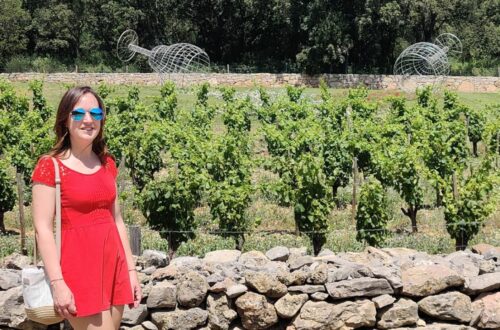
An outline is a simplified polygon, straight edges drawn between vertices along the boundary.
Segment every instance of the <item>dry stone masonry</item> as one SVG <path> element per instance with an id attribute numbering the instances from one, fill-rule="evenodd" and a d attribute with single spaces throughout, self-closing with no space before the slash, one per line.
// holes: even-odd
<path id="1" fill-rule="evenodd" d="M 322 78 L 331 88 L 351 88 L 360 86 L 365 86 L 370 89 L 381 89 L 398 90 L 396 76 L 390 75 L 348 74 L 325 74 L 321 75 L 260 73 L 250 74 L 220 74 L 216 73 L 206 74 L 191 73 L 193 74 L 172 74 L 167 78 L 185 86 L 195 85 L 207 82 L 214 86 L 252 87 L 259 85 L 266 87 L 281 87 L 287 85 L 314 87 L 318 87 Z M 58 83 L 97 84 L 102 82 L 108 84 L 159 85 L 160 81 L 159 76 L 154 73 L 53 73 L 49 74 L 33 73 L 1 73 L 0 79 L 25 82 L 37 79 L 47 82 Z M 442 86 L 448 89 L 463 92 L 500 92 L 500 77 L 447 76 L 443 79 Z M 433 84 L 436 77 L 428 76 L 413 76 L 407 85 L 415 84 Z"/>
<path id="2" fill-rule="evenodd" d="M 405 248 L 378 249 L 370 247 L 361 253 L 335 253 L 325 250 L 316 257 L 308 255 L 305 249 L 289 249 L 285 247 L 276 247 L 264 253 L 253 251 L 243 253 L 233 250 L 210 251 L 204 258 L 192 257 L 178 257 L 170 262 L 164 252 L 146 251 L 135 261 L 143 290 L 144 298 L 139 308 L 125 310 L 121 329 L 145 330 L 168 329 L 238 330 L 249 329 L 297 330 L 372 329 L 420 329 L 437 330 L 500 329 L 500 248 L 481 243 L 469 250 L 443 255 L 432 255 Z M 23 256 L 13 255 L 4 259 L 0 275 L 0 328 L 29 329 L 45 329 L 41 326 L 25 319 L 20 282 L 20 269 L 30 261 Z"/>

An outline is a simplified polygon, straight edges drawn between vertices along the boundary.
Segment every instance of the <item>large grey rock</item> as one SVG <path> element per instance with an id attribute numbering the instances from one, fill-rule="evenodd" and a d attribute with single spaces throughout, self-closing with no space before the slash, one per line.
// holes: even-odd
<path id="1" fill-rule="evenodd" d="M 242 264 L 246 267 L 252 267 L 250 268 L 258 267 L 262 266 L 266 264 L 270 261 L 262 252 L 258 251 L 251 251 L 244 253 L 239 257 L 238 262 Z"/>
<path id="2" fill-rule="evenodd" d="M 143 326 L 141 325 L 137 325 L 130 327 L 128 327 L 123 325 L 121 326 L 120 326 L 119 330 L 144 330 Z"/>
<path id="3" fill-rule="evenodd" d="M 326 300 L 329 296 L 327 293 L 323 292 L 315 292 L 310 295 L 310 298 L 315 301 L 322 301 Z"/>
<path id="4" fill-rule="evenodd" d="M 291 248 L 289 249 L 290 253 L 290 256 L 296 257 L 299 256 L 306 256 L 307 254 L 307 248 L 305 247 L 300 247 L 298 248 Z"/>
<path id="5" fill-rule="evenodd" d="M 231 286 L 226 290 L 226 294 L 229 298 L 233 299 L 238 297 L 248 291 L 248 287 L 242 284 L 238 284 Z"/>
<path id="6" fill-rule="evenodd" d="M 179 267 L 172 262 L 171 264 L 165 267 L 157 269 L 151 274 L 151 279 L 155 281 L 161 281 L 165 279 L 172 280 L 178 277 L 179 275 Z"/>
<path id="7" fill-rule="evenodd" d="M 177 303 L 177 290 L 176 286 L 166 281 L 160 282 L 155 285 L 151 287 L 146 303 L 148 308 L 174 308 Z"/>
<path id="8" fill-rule="evenodd" d="M 418 305 L 413 300 L 402 298 L 397 301 L 391 306 L 384 309 L 378 314 L 380 319 L 377 324 L 378 328 L 383 329 L 390 329 L 399 327 L 416 325 L 416 324 L 419 319 L 418 314 Z"/>
<path id="9" fill-rule="evenodd" d="M 278 322 L 278 317 L 274 306 L 268 302 L 265 296 L 252 292 L 248 292 L 236 299 L 235 303 L 239 314 L 241 318 L 243 327 L 246 329 L 267 329 Z"/>
<path id="10" fill-rule="evenodd" d="M 423 325 L 425 326 L 419 326 L 416 328 L 412 327 L 408 327 L 394 328 L 391 330 L 416 330 L 414 329 L 423 330 L 476 330 L 476 328 L 464 325 L 457 325 L 453 324 L 441 323 L 434 322 L 434 323 Z"/>
<path id="11" fill-rule="evenodd" d="M 319 263 L 314 267 L 313 268 L 314 264 L 310 266 L 312 268 L 309 276 L 309 280 L 308 281 L 313 284 L 324 284 L 327 282 L 329 269 L 326 263 Z"/>
<path id="12" fill-rule="evenodd" d="M 299 314 L 294 320 L 292 324 L 296 330 L 319 330 L 328 329 L 332 330 L 337 329 L 353 329 L 363 327 L 374 327 L 376 320 L 376 310 L 374 305 L 371 301 L 363 299 L 364 300 L 348 301 L 338 304 L 333 304 L 321 301 L 322 302 L 307 301 L 301 309 Z"/>
<path id="13" fill-rule="evenodd" d="M 22 287 L 18 286 L 4 291 L 0 291 L 0 327 L 20 328 L 26 321 L 22 293 Z"/>
<path id="14" fill-rule="evenodd" d="M 482 258 L 479 256 L 469 251 L 457 251 L 446 256 L 445 260 L 449 261 L 452 269 L 456 271 L 466 279 L 469 279 L 479 275 L 479 263 Z"/>
<path id="15" fill-rule="evenodd" d="M 199 269 L 201 268 L 202 264 L 202 259 L 201 261 L 198 257 L 184 256 L 182 257 L 174 258 L 170 263 L 170 265 L 175 266 L 178 268 L 183 267 L 185 267 L 192 270 Z"/>
<path id="16" fill-rule="evenodd" d="M 356 297 L 371 297 L 386 294 L 393 294 L 393 290 L 387 280 L 383 279 L 363 278 L 347 280 L 331 283 L 327 283 L 325 286 L 330 296 L 334 299 L 340 299 Z"/>
<path id="17" fill-rule="evenodd" d="M 377 261 L 377 263 L 381 263 L 385 265 L 389 265 L 393 263 L 393 257 L 388 253 L 387 252 L 377 248 L 370 246 L 368 246 L 364 251 L 367 255 L 368 259 L 372 262 Z"/>
<path id="18" fill-rule="evenodd" d="M 205 324 L 207 320 L 208 316 L 208 312 L 202 309 L 197 307 L 192 309 L 182 310 L 177 309 L 173 311 L 153 311 L 151 314 L 151 319 L 154 324 L 160 329 L 184 330 L 195 329 Z"/>
<path id="19" fill-rule="evenodd" d="M 288 287 L 288 291 L 291 292 L 298 292 L 303 293 L 312 294 L 316 292 L 325 292 L 325 286 L 323 285 L 304 285 L 300 286 L 292 286 Z"/>
<path id="20" fill-rule="evenodd" d="M 308 299 L 308 294 L 292 294 L 288 293 L 277 301 L 274 306 L 278 315 L 283 318 L 293 318 L 299 311 L 302 306 Z"/>
<path id="21" fill-rule="evenodd" d="M 246 285 L 254 289 L 258 292 L 267 296 L 271 298 L 278 298 L 284 296 L 288 291 L 286 286 L 277 280 L 276 276 L 270 274 L 264 273 L 250 272 L 245 275 Z"/>
<path id="22" fill-rule="evenodd" d="M 151 266 L 153 266 L 157 268 L 164 267 L 168 264 L 168 259 L 167 255 L 163 252 L 154 250 L 145 250 L 142 255 L 141 255 L 137 261 L 137 264 L 143 267 L 143 268 L 147 268 Z"/>
<path id="23" fill-rule="evenodd" d="M 328 282 L 333 282 L 351 279 L 365 277 L 374 277 L 373 272 L 367 266 L 355 263 L 349 262 L 344 262 L 344 261 L 340 264 L 338 264 L 338 267 L 332 268 L 329 269 Z"/>
<path id="24" fill-rule="evenodd" d="M 18 270 L 8 269 L 0 269 L 0 290 L 7 290 L 14 287 L 21 285 L 21 275 L 19 271 Z"/>
<path id="25" fill-rule="evenodd" d="M 403 288 L 402 291 L 403 294 L 411 297 L 423 297 L 435 294 L 449 288 L 463 285 L 465 279 L 455 271 L 443 265 L 425 265 L 421 266 L 411 267 L 402 271 Z"/>
<path id="26" fill-rule="evenodd" d="M 432 317 L 440 320 L 457 321 L 464 323 L 470 322 L 471 318 L 471 301 L 470 297 L 459 292 L 447 292 L 449 293 L 440 294 L 424 298 L 418 302 L 419 310 Z"/>
<path id="27" fill-rule="evenodd" d="M 290 252 L 288 248 L 283 246 L 279 246 L 272 248 L 266 252 L 266 257 L 273 261 L 287 261 L 288 258 L 290 254 Z"/>
<path id="28" fill-rule="evenodd" d="M 488 273 L 492 273 L 495 272 L 496 265 L 495 264 L 494 260 L 480 260 L 479 265 L 479 273 L 480 275 Z"/>
<path id="29" fill-rule="evenodd" d="M 209 329 L 228 330 L 230 324 L 237 316 L 237 312 L 230 307 L 230 302 L 225 294 L 209 294 L 207 300 L 208 322 Z"/>
<path id="30" fill-rule="evenodd" d="M 233 280 L 230 278 L 225 278 L 222 274 L 221 272 L 211 273 L 207 278 L 206 276 L 207 283 L 211 286 L 215 285 L 215 284 L 223 282 L 226 279 Z M 210 289 L 212 289 L 211 287 Z"/>
<path id="31" fill-rule="evenodd" d="M 203 260 L 206 263 L 232 263 L 237 262 L 239 258 L 241 255 L 241 251 L 235 250 L 218 250 L 216 251 L 208 252 L 205 256 Z"/>
<path id="32" fill-rule="evenodd" d="M 197 307 L 204 301 L 208 291 L 209 286 L 205 278 L 196 272 L 190 272 L 185 275 L 183 280 L 178 284 L 177 289 L 177 299 L 178 303 L 182 306 L 189 307 Z"/>
<path id="33" fill-rule="evenodd" d="M 158 328 L 155 324 L 150 321 L 145 321 L 141 324 L 144 329 L 149 330 L 158 330 Z"/>
<path id="34" fill-rule="evenodd" d="M 324 250 L 323 248 L 317 256 L 318 257 L 331 256 L 335 255 L 335 253 L 329 249 L 325 248 Z"/>
<path id="35" fill-rule="evenodd" d="M 371 260 L 367 252 L 365 251 L 363 252 L 342 252 L 338 253 L 338 256 L 342 258 L 342 259 L 352 263 L 364 264 L 368 264 Z"/>
<path id="36" fill-rule="evenodd" d="M 475 295 L 479 293 L 492 291 L 496 289 L 500 288 L 500 273 L 489 273 L 481 275 L 469 279 L 465 283 L 464 292 L 470 295 Z"/>
<path id="37" fill-rule="evenodd" d="M 311 265 L 314 261 L 313 257 L 309 256 L 301 256 L 291 255 L 288 260 L 288 265 L 291 271 L 302 268 L 303 266 L 307 266 Z"/>
<path id="38" fill-rule="evenodd" d="M 123 324 L 132 325 L 138 325 L 145 321 L 148 315 L 147 305 L 141 304 L 138 307 L 130 309 L 127 304 L 125 306 L 122 318 L 122 322 Z"/>
<path id="39" fill-rule="evenodd" d="M 500 247 L 496 247 L 496 248 L 486 251 L 483 255 L 485 260 L 494 260 L 497 264 L 500 263 Z"/>
<path id="40" fill-rule="evenodd" d="M 396 298 L 387 294 L 386 294 L 372 298 L 372 303 L 373 301 L 377 309 L 380 309 L 388 306 L 392 304 L 393 304 L 396 299 Z"/>
<path id="41" fill-rule="evenodd" d="M 288 286 L 298 285 L 302 285 L 306 283 L 306 282 L 309 278 L 311 274 L 307 266 L 305 266 L 298 270 L 291 272 L 288 276 L 285 284 Z"/>
<path id="42" fill-rule="evenodd" d="M 3 268 L 19 270 L 30 265 L 31 263 L 31 258 L 28 256 L 23 255 L 18 253 L 13 253 L 3 259 L 2 266 Z"/>
<path id="43" fill-rule="evenodd" d="M 477 244 L 471 247 L 471 250 L 475 253 L 482 255 L 483 255 L 488 251 L 492 249 L 495 249 L 495 247 L 489 244 L 483 243 L 479 243 L 481 244 Z"/>
<path id="44" fill-rule="evenodd" d="M 395 289 L 403 287 L 401 269 L 394 265 L 368 265 L 373 274 L 374 278 L 382 278 L 387 280 L 391 285 Z"/>
<path id="45" fill-rule="evenodd" d="M 154 266 L 150 266 L 144 269 L 139 273 L 138 274 L 151 275 L 155 272 L 157 268 Z"/>
<path id="46" fill-rule="evenodd" d="M 500 328 L 500 291 L 489 293 L 484 293 L 478 296 L 476 300 L 472 304 L 473 316 L 471 321 L 471 325 L 480 327 L 481 328 L 496 329 Z"/>
<path id="47" fill-rule="evenodd" d="M 226 278 L 221 281 L 216 283 L 209 288 L 209 292 L 216 293 L 226 292 L 228 288 L 237 284 L 237 283 L 230 278 Z M 207 278 L 207 281 L 210 285 L 210 283 Z"/>

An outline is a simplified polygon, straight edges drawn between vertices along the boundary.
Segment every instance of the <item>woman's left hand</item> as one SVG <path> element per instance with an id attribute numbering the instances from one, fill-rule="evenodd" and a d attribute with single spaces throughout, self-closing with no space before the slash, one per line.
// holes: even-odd
<path id="1" fill-rule="evenodd" d="M 130 272 L 130 277 L 132 292 L 134 299 L 134 303 L 129 305 L 130 308 L 134 307 L 138 307 L 141 301 L 142 297 L 142 290 L 137 275 L 138 274 L 134 271 L 135 272 Z"/>

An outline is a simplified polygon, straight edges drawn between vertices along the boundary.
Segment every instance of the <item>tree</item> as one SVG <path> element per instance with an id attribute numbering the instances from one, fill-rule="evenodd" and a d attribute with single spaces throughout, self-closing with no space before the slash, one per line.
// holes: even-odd
<path id="1" fill-rule="evenodd" d="M 21 0 L 2 0 L 0 3 L 0 66 L 1 68 L 4 64 L 10 56 L 24 52 L 27 48 L 28 40 L 26 33 L 29 29 L 30 22 L 31 18 L 28 12 L 23 9 Z"/>
<path id="2" fill-rule="evenodd" d="M 40 53 L 45 54 L 49 54 L 56 57 L 64 58 L 64 54 L 71 54 L 73 49 L 77 46 L 73 28 L 73 24 L 77 19 L 72 10 L 65 4 L 57 3 L 53 0 L 48 6 L 38 9 L 34 14 L 32 23 L 35 33 L 35 50 Z"/>
<path id="3" fill-rule="evenodd" d="M 138 23 L 143 14 L 135 1 L 127 0 L 67 0 L 71 2 L 71 7 L 79 21 L 74 25 L 74 38 L 78 41 L 76 49 L 78 59 L 88 63 L 97 64 L 106 64 L 114 66 L 122 64 L 116 56 L 116 43 L 120 35 L 127 29 L 137 29 Z"/>
<path id="4" fill-rule="evenodd" d="M 355 16 L 355 26 L 357 30 L 357 35 L 351 53 L 351 62 L 354 62 L 359 71 L 367 72 L 392 73 L 395 58 L 399 54 L 395 54 L 398 38 L 405 23 L 403 15 L 402 1 L 386 0 L 381 1 L 367 0 L 361 8 L 359 13 Z"/>
<path id="5" fill-rule="evenodd" d="M 347 57 L 353 45 L 352 36 L 350 33 L 348 19 L 343 13 L 343 0 L 338 7 L 338 3 L 324 0 L 314 0 L 308 6 L 307 15 L 303 17 L 302 25 L 308 36 L 301 50 L 296 56 L 297 62 L 302 69 L 308 73 L 331 72 L 342 72 L 343 67 L 347 61 Z"/>
<path id="6" fill-rule="evenodd" d="M 457 9 L 461 2 L 457 0 L 418 0 L 414 1 L 404 1 L 407 16 L 405 18 L 407 23 L 406 25 L 411 32 L 412 37 L 411 42 L 416 42 L 423 41 L 432 42 L 442 29 L 446 23 L 452 21 Z"/>

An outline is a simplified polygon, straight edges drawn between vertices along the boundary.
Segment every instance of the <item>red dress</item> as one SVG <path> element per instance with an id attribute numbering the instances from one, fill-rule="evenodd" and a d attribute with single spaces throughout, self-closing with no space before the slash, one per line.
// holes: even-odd
<path id="1" fill-rule="evenodd" d="M 78 317 L 88 316 L 108 309 L 113 305 L 123 305 L 133 303 L 132 291 L 124 249 L 113 216 L 113 210 L 116 193 L 115 183 L 117 174 L 117 169 L 114 161 L 109 155 L 98 171 L 92 174 L 84 174 L 71 169 L 58 160 L 61 179 L 61 219 L 62 229 L 61 266 L 63 278 L 74 295 Z M 32 181 L 55 187 L 54 164 L 48 156 L 40 159 L 32 175 Z"/>

